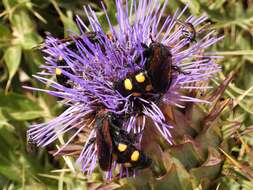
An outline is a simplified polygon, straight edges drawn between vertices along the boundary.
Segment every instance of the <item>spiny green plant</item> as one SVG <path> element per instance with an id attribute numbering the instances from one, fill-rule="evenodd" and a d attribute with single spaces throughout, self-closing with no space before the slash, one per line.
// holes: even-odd
<path id="1" fill-rule="evenodd" d="M 26 150 L 26 143 L 25 133 L 30 120 L 47 120 L 54 117 L 59 111 L 59 106 L 54 99 L 44 95 L 25 92 L 20 86 L 31 82 L 38 87 L 40 85 L 30 79 L 31 75 L 42 62 L 41 56 L 30 48 L 39 45 L 46 30 L 62 38 L 67 26 L 71 26 L 65 22 L 73 22 L 73 12 L 82 16 L 82 5 L 90 3 L 95 8 L 100 20 L 104 20 L 105 18 L 98 3 L 93 1 L 70 1 L 63 0 L 53 3 L 49 1 L 27 0 L 2 0 L 0 4 L 0 51 L 1 63 L 0 68 L 1 74 L 0 81 L 1 85 L 0 100 L 0 187 L 4 189 L 93 189 L 116 189 L 123 185 L 124 189 L 144 188 L 149 189 L 158 187 L 159 179 L 153 178 L 148 183 L 146 179 L 150 179 L 151 173 L 146 177 L 120 180 L 115 179 L 111 182 L 103 181 L 98 170 L 90 179 L 78 172 L 74 173 L 68 168 L 72 166 L 72 161 L 66 157 L 68 166 L 60 159 L 53 160 L 45 151 L 40 150 L 30 157 Z M 252 108 L 252 61 L 252 1 L 221 1 L 217 0 L 207 1 L 190 0 L 190 12 L 196 15 L 204 11 L 213 23 L 215 28 L 219 28 L 219 33 L 224 34 L 225 39 L 212 49 L 225 57 L 219 63 L 223 68 L 223 73 L 218 74 L 219 80 L 212 82 L 217 86 L 232 70 L 236 73 L 233 82 L 227 86 L 223 97 L 234 100 L 233 109 L 227 107 L 219 116 L 217 127 L 208 127 L 209 130 L 221 127 L 221 132 L 215 133 L 221 142 L 226 141 L 230 143 L 219 143 L 220 151 L 217 147 L 211 148 L 209 152 L 216 153 L 213 160 L 224 162 L 221 173 L 212 178 L 214 183 L 202 176 L 196 178 L 197 174 L 194 170 L 206 166 L 204 162 L 208 161 L 208 148 L 198 147 L 196 151 L 204 152 L 204 156 L 197 157 L 196 166 L 187 165 L 176 151 L 181 149 L 167 147 L 158 139 L 159 146 L 172 161 L 153 169 L 155 173 L 165 177 L 160 179 L 169 179 L 168 175 L 161 175 L 175 171 L 183 171 L 181 177 L 170 175 L 174 181 L 183 180 L 183 183 L 173 181 L 173 184 L 180 184 L 180 189 L 182 184 L 186 187 L 198 189 L 203 189 L 208 186 L 212 189 L 252 189 L 252 180 L 248 174 L 252 169 L 251 153 L 253 144 L 252 139 L 252 127 L 253 115 Z M 202 125 L 194 136 L 191 132 L 185 138 L 181 134 L 181 142 L 177 142 L 178 146 L 186 147 L 187 141 L 190 148 L 197 145 L 192 145 L 204 131 Z M 210 112 L 208 107 L 194 107 L 193 110 L 200 110 L 202 121 Z M 178 7 L 182 7 L 185 1 L 177 2 L 172 1 L 170 12 Z M 115 16 L 111 1 L 104 0 L 104 3 L 110 8 L 109 13 L 111 17 Z M 54 7 L 58 7 L 64 16 L 59 16 Z M 194 148 L 186 151 L 191 153 Z M 109 26 L 103 26 L 106 30 Z"/>

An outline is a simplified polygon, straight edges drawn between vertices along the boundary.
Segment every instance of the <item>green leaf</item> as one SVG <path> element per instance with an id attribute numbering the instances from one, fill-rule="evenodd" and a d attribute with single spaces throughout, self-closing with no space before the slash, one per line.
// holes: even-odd
<path id="1" fill-rule="evenodd" d="M 44 112 L 43 111 L 38 105 L 37 103 L 31 100 L 25 96 L 14 93 L 10 93 L 7 95 L 4 94 L 4 92 L 0 91 L 0 107 L 4 112 L 5 117 L 9 119 L 10 120 L 14 119 L 17 120 L 29 120 L 38 118 L 43 116 Z"/>
<path id="2" fill-rule="evenodd" d="M 8 69 L 9 74 L 9 78 L 7 84 L 6 89 L 8 89 L 11 83 L 11 81 L 18 69 L 21 61 L 21 56 L 22 50 L 21 52 L 21 47 L 17 45 L 18 46 L 12 46 L 8 48 L 5 52 L 4 57 L 5 63 Z"/>
<path id="3" fill-rule="evenodd" d="M 204 161 L 203 153 L 201 152 L 202 150 L 193 143 L 195 142 L 185 142 L 184 144 L 176 145 L 173 146 L 170 150 L 171 155 L 179 160 L 183 164 L 186 169 L 189 169 L 196 166 L 200 163 Z M 185 156 L 186 155 L 188 156 Z"/>
<path id="4" fill-rule="evenodd" d="M 13 154 L 17 146 L 19 146 L 19 142 L 16 136 L 15 137 L 15 132 L 13 129 L 7 128 L 3 126 L 0 126 L 0 142 L 1 140 L 0 147 L 0 174 L 1 174 L 12 180 L 17 181 L 21 181 L 20 175 L 21 175 L 20 167 L 19 169 L 16 164 L 18 160 L 14 157 L 17 156 Z"/>
<path id="5" fill-rule="evenodd" d="M 199 134 L 196 139 L 196 142 L 202 145 L 202 147 L 203 151 L 207 153 L 209 146 L 212 147 L 216 148 L 220 145 L 221 141 L 222 134 L 221 133 L 220 126 L 219 126 L 216 124 L 212 124 L 212 126 L 207 129 L 202 132 L 204 133 Z"/>
<path id="6" fill-rule="evenodd" d="M 160 179 L 159 179 L 154 182 L 154 189 L 165 190 L 193 190 L 191 182 L 191 179 L 189 174 L 184 168 L 181 164 L 181 163 L 175 160 L 173 160 L 173 163 L 170 168 L 167 174 Z"/>
<path id="7" fill-rule="evenodd" d="M 14 166 L 16 165 L 8 165 L 1 163 L 1 160 L 0 163 L 0 173 L 10 179 L 14 181 L 21 182 L 22 179 L 20 177 L 22 174 L 20 170 L 16 167 Z"/>
<path id="8" fill-rule="evenodd" d="M 114 2 L 110 0 L 104 0 L 104 3 L 107 9 L 107 13 L 110 19 L 110 23 L 111 21 L 112 25 L 115 25 L 119 23 L 117 23 L 116 12 L 116 7 Z M 108 22 L 106 16 L 103 11 L 99 11 L 101 12 L 97 12 L 96 14 L 100 23 L 104 23 L 102 25 L 103 30 L 106 32 L 110 31 L 109 30 L 109 27 Z"/>
<path id="9" fill-rule="evenodd" d="M 198 186 L 201 181 L 205 182 L 205 184 L 202 184 L 202 188 L 205 185 L 210 185 L 210 184 L 219 174 L 221 170 L 222 162 L 221 156 L 220 155 L 215 149 L 211 148 L 209 150 L 208 157 L 205 163 L 201 166 L 197 168 L 194 168 L 190 170 L 190 174 L 195 178 L 196 185 Z M 205 189 L 208 187 L 204 188 Z"/>
<path id="10" fill-rule="evenodd" d="M 66 15 L 62 12 L 55 0 L 51 0 L 52 3 L 59 15 L 62 22 L 64 26 L 64 35 L 66 36 L 68 35 L 68 31 L 79 33 L 79 30 L 73 19 L 73 12 L 69 10 L 66 13 Z"/>
<path id="11" fill-rule="evenodd" d="M 7 43 L 8 38 L 10 38 L 11 34 L 10 30 L 8 28 L 4 23 L 0 22 L 0 42 L 4 41 L 5 42 Z M 1 44 L 0 46 L 1 48 Z"/>
<path id="12" fill-rule="evenodd" d="M 16 5 L 18 4 L 18 0 L 2 0 L 3 6 L 4 4 L 5 9 L 7 9 L 7 10 L 12 8 Z"/>
<path id="13" fill-rule="evenodd" d="M 182 2 L 189 5 L 189 7 L 191 11 L 194 15 L 199 14 L 200 9 L 200 5 L 198 1 L 196 0 L 181 0 L 181 2 Z"/>
<path id="14" fill-rule="evenodd" d="M 74 21 L 73 16 L 73 12 L 68 10 L 66 13 L 66 17 L 64 17 L 62 21 L 63 21 L 63 22 L 65 29 L 66 32 L 70 30 L 72 32 L 80 33 L 79 32 L 79 30 L 75 22 Z"/>
<path id="15" fill-rule="evenodd" d="M 30 49 L 37 46 L 38 44 L 42 42 L 42 38 L 35 32 L 35 25 L 32 21 L 27 11 L 20 9 L 22 10 L 15 11 L 11 20 L 14 36 L 16 37 L 14 43 L 17 44 L 21 45 L 23 49 Z"/>
<path id="16" fill-rule="evenodd" d="M 222 5 L 227 1 L 225 0 L 217 0 L 213 3 L 212 4 L 210 7 L 210 9 L 218 9 L 222 7 Z"/>
<path id="17" fill-rule="evenodd" d="M 42 53 L 37 50 L 30 50 L 26 51 L 23 51 L 24 60 L 26 64 L 21 65 L 23 66 L 22 69 L 27 72 L 25 73 L 28 74 L 30 76 L 31 76 L 38 71 L 38 67 L 44 62 L 43 58 L 41 54 Z"/>

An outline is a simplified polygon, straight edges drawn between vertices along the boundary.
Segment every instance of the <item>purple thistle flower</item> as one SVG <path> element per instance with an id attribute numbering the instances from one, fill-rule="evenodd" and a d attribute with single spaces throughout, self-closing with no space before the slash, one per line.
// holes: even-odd
<path id="1" fill-rule="evenodd" d="M 185 102 L 209 103 L 207 101 L 187 96 L 182 91 L 195 89 L 204 90 L 210 88 L 209 86 L 201 86 L 196 83 L 202 82 L 206 84 L 220 69 L 212 60 L 218 58 L 213 52 L 206 52 L 207 48 L 219 41 L 223 37 L 216 37 L 213 31 L 206 32 L 205 29 L 197 31 L 197 35 L 202 35 L 203 37 L 192 44 L 190 39 L 183 36 L 185 26 L 179 23 L 190 23 L 196 28 L 200 28 L 201 24 L 208 18 L 204 15 L 198 18 L 190 16 L 183 22 L 181 18 L 188 6 L 186 6 L 181 12 L 177 9 L 173 16 L 169 15 L 164 19 L 163 18 L 168 1 L 166 0 L 162 7 L 157 0 L 140 0 L 138 3 L 134 0 L 130 4 L 123 4 L 122 0 L 116 0 L 118 27 L 112 25 L 104 7 L 110 29 L 111 39 L 106 35 L 101 26 L 95 13 L 89 6 L 84 8 L 89 21 L 90 28 L 77 16 L 77 24 L 81 33 L 76 39 L 77 34 L 71 34 L 75 49 L 71 48 L 70 42 L 64 42 L 51 36 L 47 37 L 43 50 L 46 55 L 45 58 L 46 63 L 41 67 L 44 71 L 33 77 L 53 88 L 49 90 L 30 87 L 25 87 L 33 90 L 42 91 L 57 97 L 64 99 L 64 104 L 69 107 L 58 117 L 46 123 L 34 125 L 28 131 L 29 137 L 40 146 L 44 147 L 56 140 L 58 136 L 72 130 L 76 130 L 73 135 L 56 153 L 56 154 L 63 150 L 80 133 L 86 128 L 92 128 L 86 143 L 77 161 L 82 164 L 82 171 L 92 173 L 95 167 L 97 158 L 95 143 L 89 144 L 89 140 L 96 137 L 95 128 L 95 116 L 99 109 L 103 108 L 117 115 L 130 115 L 124 122 L 122 127 L 129 132 L 140 133 L 144 130 L 146 118 L 150 118 L 153 122 L 155 127 L 168 142 L 172 145 L 172 138 L 169 130 L 173 127 L 166 122 L 164 115 L 158 106 L 152 99 L 146 99 L 142 97 L 133 97 L 141 103 L 142 110 L 137 113 L 131 111 L 135 109 L 132 96 L 124 96 L 115 88 L 114 83 L 125 78 L 130 73 L 134 73 L 143 69 L 147 60 L 143 56 L 143 44 L 148 46 L 154 41 L 169 47 L 172 55 L 172 64 L 184 72 L 172 72 L 172 80 L 169 89 L 159 99 L 159 103 L 164 103 L 179 107 L 183 107 Z M 61 84 L 47 78 L 47 76 L 55 76 L 56 68 L 59 68 L 62 75 L 68 78 L 69 86 Z M 87 36 L 87 32 L 95 32 L 96 40 L 100 43 L 95 43 Z M 64 60 L 66 66 L 60 66 L 56 63 L 60 60 Z M 121 176 L 125 169 L 122 165 L 120 171 Z M 112 176 L 112 171 L 109 171 L 108 176 Z M 112 169 L 116 168 L 116 164 L 113 164 Z M 138 58 L 139 62 L 135 63 Z"/>

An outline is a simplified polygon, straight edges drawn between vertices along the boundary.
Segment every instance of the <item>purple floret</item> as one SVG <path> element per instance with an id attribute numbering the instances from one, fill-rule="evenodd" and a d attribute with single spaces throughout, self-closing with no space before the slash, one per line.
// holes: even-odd
<path id="1" fill-rule="evenodd" d="M 184 26 L 180 25 L 178 20 L 191 23 L 195 28 L 199 28 L 207 18 L 205 15 L 198 18 L 190 15 L 185 21 L 181 18 L 187 9 L 187 5 L 181 12 L 178 10 L 172 15 L 165 15 L 165 10 L 168 4 L 166 0 L 162 7 L 158 0 L 139 0 L 139 4 L 134 0 L 123 5 L 122 0 L 116 0 L 118 26 L 113 26 L 103 5 L 110 30 L 111 40 L 103 30 L 94 11 L 89 7 L 85 7 L 85 12 L 89 21 L 90 28 L 77 16 L 77 23 L 81 34 L 76 38 L 77 34 L 70 34 L 71 38 L 75 45 L 73 50 L 68 42 L 64 42 L 49 35 L 45 41 L 43 49 L 45 56 L 45 63 L 42 67 L 43 71 L 34 77 L 46 85 L 51 86 L 50 90 L 27 87 L 25 88 L 44 92 L 63 99 L 64 104 L 68 107 L 63 113 L 56 118 L 46 123 L 33 125 L 28 132 L 30 138 L 40 146 L 44 147 L 56 140 L 58 136 L 75 129 L 73 136 L 56 152 L 58 153 L 64 149 L 84 128 L 88 127 L 92 129 L 85 145 L 77 161 L 82 164 L 82 171 L 92 173 L 96 165 L 97 156 L 95 143 L 88 144 L 89 140 L 96 137 L 94 120 L 97 112 L 101 109 L 105 109 L 115 114 L 122 116 L 127 116 L 122 127 L 129 132 L 140 133 L 144 130 L 146 118 L 150 118 L 161 135 L 166 139 L 168 143 L 172 144 L 172 137 L 169 130 L 174 127 L 167 123 L 164 114 L 158 106 L 157 102 L 141 97 L 134 97 L 143 105 L 140 113 L 131 112 L 134 108 L 133 97 L 129 96 L 125 97 L 115 89 L 114 83 L 125 78 L 129 74 L 144 69 L 147 60 L 143 57 L 143 44 L 149 46 L 153 41 L 161 43 L 170 48 L 172 55 L 172 64 L 184 72 L 173 72 L 172 81 L 167 92 L 162 95 L 158 104 L 165 103 L 173 106 L 184 107 L 184 102 L 209 103 L 205 100 L 202 100 L 194 97 L 186 96 L 183 92 L 197 89 L 202 91 L 210 88 L 207 83 L 216 73 L 220 71 L 220 67 L 214 63 L 214 59 L 221 58 L 205 50 L 223 38 L 221 37 L 216 37 L 214 31 L 197 31 L 197 35 L 201 33 L 202 39 L 190 43 L 190 39 L 183 38 L 183 34 Z M 68 78 L 70 86 L 65 86 L 51 79 L 55 74 L 55 69 L 60 67 L 56 64 L 59 59 L 65 60 L 66 66 L 61 67 L 62 74 Z M 95 32 L 98 43 L 95 43 L 87 37 L 87 32 Z M 112 171 L 109 171 L 108 176 L 112 176 Z M 138 63 L 136 63 L 137 58 L 140 58 Z M 200 86 L 199 83 L 206 84 Z M 120 171 L 125 170 L 121 168 Z"/>

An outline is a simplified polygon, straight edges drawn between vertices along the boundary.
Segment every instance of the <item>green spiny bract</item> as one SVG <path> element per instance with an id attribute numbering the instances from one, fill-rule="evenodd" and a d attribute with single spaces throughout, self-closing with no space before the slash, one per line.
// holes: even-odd
<path id="1" fill-rule="evenodd" d="M 221 113 L 225 113 L 231 112 L 230 106 L 232 102 L 231 99 L 223 98 L 223 94 L 232 77 L 229 77 L 212 93 L 202 98 L 215 100 L 209 105 L 205 106 L 192 104 L 193 103 L 185 104 L 185 109 L 176 109 L 169 106 L 160 106 L 164 113 L 167 113 L 166 117 L 168 122 L 176 126 L 172 131 L 174 141 L 172 146 L 168 146 L 156 133 L 152 127 L 147 127 L 144 135 L 143 146 L 153 160 L 153 164 L 150 170 L 146 170 L 140 175 L 135 178 L 131 179 L 124 183 L 122 189 L 129 189 L 133 188 L 138 189 L 143 189 L 145 186 L 147 189 L 170 190 L 215 189 L 219 183 L 219 178 L 223 175 L 222 173 L 224 161 L 224 156 L 220 150 L 227 150 L 228 146 L 228 142 L 223 138 L 221 117 Z M 192 94 L 196 94 L 194 91 Z"/>

